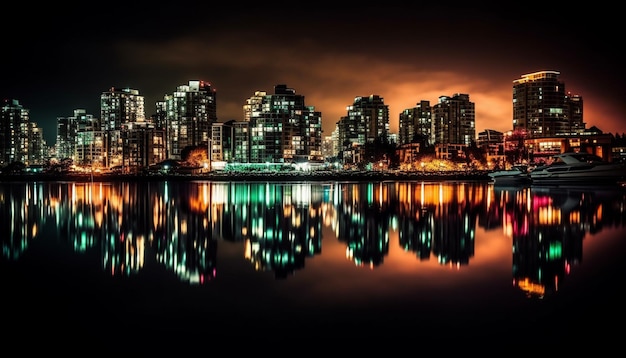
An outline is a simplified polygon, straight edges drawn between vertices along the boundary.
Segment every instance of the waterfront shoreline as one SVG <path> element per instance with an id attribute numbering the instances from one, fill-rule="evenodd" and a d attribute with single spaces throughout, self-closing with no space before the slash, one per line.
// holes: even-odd
<path id="1" fill-rule="evenodd" d="M 232 181 L 265 182 L 306 182 L 349 181 L 356 182 L 385 181 L 489 181 L 488 171 L 463 171 L 419 172 L 390 172 L 368 171 L 314 171 L 306 172 L 219 172 L 196 174 L 99 174 L 95 175 L 87 174 L 58 174 L 40 173 L 18 174 L 6 174 L 0 175 L 0 182 L 39 182 L 65 181 L 80 182 L 143 181 L 203 181 L 226 182 Z"/>

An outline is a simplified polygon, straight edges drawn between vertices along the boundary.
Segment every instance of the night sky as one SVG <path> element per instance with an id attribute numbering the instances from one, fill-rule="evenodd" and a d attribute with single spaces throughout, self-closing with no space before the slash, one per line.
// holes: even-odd
<path id="1" fill-rule="evenodd" d="M 324 136 L 330 135 L 336 123 L 358 96 L 380 95 L 389 106 L 391 130 L 397 133 L 399 113 L 425 99 L 436 105 L 440 96 L 466 93 L 475 104 L 477 133 L 488 128 L 503 131 L 512 129 L 512 82 L 524 74 L 545 70 L 559 71 L 567 92 L 583 96 L 586 127 L 596 126 L 605 132 L 624 134 L 626 106 L 621 89 L 625 82 L 621 12 L 596 2 L 593 8 L 585 6 L 563 8 L 543 2 L 471 7 L 467 3 L 456 8 L 451 5 L 398 4 L 388 1 L 368 5 L 364 3 L 324 5 L 312 2 L 205 2 L 176 1 L 169 4 L 146 2 L 85 3 L 71 8 L 54 4 L 12 3 L 10 9 L 3 10 L 0 97 L 16 99 L 30 111 L 30 120 L 39 124 L 49 145 L 55 142 L 57 117 L 72 116 L 74 109 L 83 108 L 96 117 L 100 115 L 99 95 L 113 87 L 137 89 L 145 98 L 146 116 L 154 114 L 156 102 L 191 80 L 209 81 L 217 92 L 218 121 L 243 120 L 242 106 L 257 90 L 273 94 L 275 85 L 283 83 L 305 97 L 305 104 L 322 113 Z"/>

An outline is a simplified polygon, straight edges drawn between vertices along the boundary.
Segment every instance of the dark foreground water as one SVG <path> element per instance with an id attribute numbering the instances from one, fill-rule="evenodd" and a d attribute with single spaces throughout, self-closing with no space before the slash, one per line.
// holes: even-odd
<path id="1" fill-rule="evenodd" d="M 499 355 L 578 352 L 583 348 L 593 348 L 595 353 L 611 352 L 620 343 L 626 310 L 624 304 L 626 241 L 626 191 L 622 188 L 554 188 L 532 187 L 499 188 L 485 182 L 267 183 L 188 182 L 76 183 L 70 182 L 0 183 L 0 224 L 2 236 L 1 282 L 3 341 L 17 352 L 77 353 L 81 355 L 143 353 L 216 355 L 249 353 L 284 355 L 354 353 L 373 355 L 397 353 L 419 355 L 423 352 Z"/>

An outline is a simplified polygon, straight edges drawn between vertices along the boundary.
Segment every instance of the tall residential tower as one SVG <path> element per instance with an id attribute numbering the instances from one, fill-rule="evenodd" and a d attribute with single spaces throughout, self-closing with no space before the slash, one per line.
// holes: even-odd
<path id="1" fill-rule="evenodd" d="M 582 97 L 565 92 L 565 84 L 559 79 L 560 71 L 540 71 L 524 75 L 513 81 L 513 130 L 523 133 L 526 137 L 534 138 L 551 137 L 560 135 L 581 133 L 585 128 L 583 120 L 583 102 Z"/>
<path id="2" fill-rule="evenodd" d="M 250 126 L 250 163 L 289 163 L 309 161 L 319 162 L 323 160 L 322 153 L 322 124 L 321 112 L 315 110 L 314 106 L 305 106 L 305 96 L 296 94 L 295 90 L 284 85 L 285 84 L 275 85 L 274 95 L 269 95 L 265 92 L 258 91 L 248 99 L 243 107 L 245 120 L 249 120 Z"/>
<path id="3" fill-rule="evenodd" d="M 209 82 L 193 80 L 186 85 L 180 85 L 173 94 L 165 96 L 164 101 L 157 104 L 157 108 L 164 112 L 167 142 L 167 154 L 168 158 L 181 159 L 181 152 L 187 147 L 207 146 L 211 137 L 212 126 L 217 120 L 216 91 Z M 162 120 L 162 115 L 158 118 Z"/>
<path id="4" fill-rule="evenodd" d="M 455 144 L 469 146 L 476 140 L 475 117 L 475 104 L 469 100 L 469 94 L 462 94 L 458 93 L 451 96 L 440 96 L 438 103 L 433 106 L 432 111 L 435 143 L 440 145 Z"/>
<path id="5" fill-rule="evenodd" d="M 384 98 L 378 95 L 372 95 L 368 96 L 356 96 L 352 105 L 347 106 L 347 115 L 342 117 L 337 124 L 339 148 L 339 155 L 343 160 L 343 162 L 351 164 L 358 163 L 362 160 L 363 149 L 366 144 L 376 143 L 376 141 L 387 142 L 389 139 L 389 106 L 384 103 Z"/>

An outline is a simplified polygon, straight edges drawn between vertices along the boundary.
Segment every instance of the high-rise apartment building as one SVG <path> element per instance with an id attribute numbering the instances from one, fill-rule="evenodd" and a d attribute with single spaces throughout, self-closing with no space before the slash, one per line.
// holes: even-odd
<path id="1" fill-rule="evenodd" d="M 399 116 L 399 144 L 417 143 L 421 143 L 425 145 L 432 145 L 434 140 L 433 135 L 432 109 L 429 100 L 421 100 L 415 107 L 406 109 L 401 112 Z"/>
<path id="2" fill-rule="evenodd" d="M 337 138 L 339 145 L 339 157 L 342 158 L 344 163 L 357 163 L 361 161 L 361 154 L 364 145 L 373 143 L 377 141 L 388 141 L 389 129 L 389 107 L 384 102 L 384 98 L 378 95 L 371 95 L 366 97 L 362 96 L 356 97 L 352 105 L 347 106 L 347 115 L 342 117 L 337 124 L 338 133 Z"/>
<path id="3" fill-rule="evenodd" d="M 156 129 L 151 122 L 131 122 L 124 124 L 121 131 L 122 141 L 122 171 L 128 173 L 136 173 L 149 166 L 160 162 L 166 159 L 165 152 L 166 143 L 165 131 Z"/>
<path id="4" fill-rule="evenodd" d="M 28 150 L 29 154 L 29 159 L 28 161 L 29 165 L 35 165 L 40 166 L 44 165 L 47 158 L 47 153 L 48 149 L 45 141 L 42 128 L 38 126 L 38 124 L 34 122 L 29 122 L 28 138 L 29 146 Z"/>
<path id="5" fill-rule="evenodd" d="M 101 128 L 106 135 L 104 153 L 105 153 L 103 166 L 110 168 L 123 166 L 123 152 L 124 154 L 122 131 L 125 125 L 138 122 L 145 123 L 145 118 L 144 97 L 140 95 L 137 89 L 123 88 L 123 89 L 112 87 L 109 91 L 103 92 L 100 99 L 101 109 Z"/>
<path id="6" fill-rule="evenodd" d="M 216 91 L 208 81 L 190 80 L 187 85 L 180 85 L 173 94 L 164 96 L 164 102 L 157 104 L 157 111 L 161 113 L 165 112 L 165 116 L 167 139 L 167 152 L 169 158 L 180 159 L 182 151 L 187 147 L 207 146 L 212 134 L 212 126 L 217 120 L 217 114 Z M 162 119 L 162 115 L 156 117 Z"/>
<path id="7" fill-rule="evenodd" d="M 63 117 L 57 117 L 56 154 L 59 159 L 71 158 L 76 165 L 91 165 L 92 160 L 102 159 L 102 140 L 98 141 L 98 146 L 96 149 L 94 138 L 103 136 L 99 121 L 92 114 L 87 114 L 85 109 L 74 109 L 73 116 Z M 96 151 L 100 152 L 98 156 L 93 155 Z"/>
<path id="8" fill-rule="evenodd" d="M 569 132 L 572 134 L 580 134 L 586 130 L 586 124 L 583 119 L 583 98 L 579 95 L 575 95 L 568 92 L 566 96 L 566 104 L 567 108 L 566 112 L 569 116 Z"/>
<path id="9" fill-rule="evenodd" d="M 475 104 L 471 102 L 468 94 L 461 94 L 457 93 L 452 96 L 440 96 L 438 103 L 432 107 L 433 117 L 434 139 L 435 143 L 440 145 L 457 144 L 469 146 L 476 140 L 475 115 Z"/>
<path id="10" fill-rule="evenodd" d="M 236 121 L 232 123 L 233 132 L 232 151 L 232 156 L 230 157 L 233 162 L 246 163 L 250 162 L 250 122 L 246 121 Z"/>
<path id="11" fill-rule="evenodd" d="M 221 122 L 213 123 L 211 139 L 209 147 L 209 160 L 214 161 L 227 161 L 232 153 L 232 151 L 226 150 L 232 147 L 233 131 L 231 124 L 235 121 L 230 121 L 225 123 Z"/>
<path id="12" fill-rule="evenodd" d="M 118 130 L 122 128 L 122 125 L 132 122 L 145 122 L 145 118 L 144 97 L 136 89 L 124 88 L 122 89 L 114 87 L 102 93 L 100 101 L 101 107 L 101 122 L 104 130 Z"/>
<path id="13" fill-rule="evenodd" d="M 13 162 L 21 162 L 27 165 L 30 163 L 29 146 L 29 131 L 30 125 L 29 114 L 29 110 L 23 107 L 18 100 L 12 99 L 4 99 L 0 111 L 0 166 L 5 166 Z"/>
<path id="14" fill-rule="evenodd" d="M 69 116 L 67 117 L 57 117 L 56 126 L 57 133 L 56 134 L 56 153 L 59 158 L 69 158 L 74 155 L 75 149 L 76 128 L 75 121 L 74 117 Z"/>
<path id="15" fill-rule="evenodd" d="M 578 95 L 573 96 L 565 90 L 565 84 L 559 79 L 560 71 L 540 71 L 524 75 L 513 81 L 513 130 L 523 132 L 527 137 L 532 138 L 552 137 L 558 135 L 581 133 L 584 129 L 582 98 Z"/>
<path id="16" fill-rule="evenodd" d="M 295 90 L 281 83 L 275 86 L 273 95 L 269 95 L 265 92 L 258 91 L 248 99 L 243 107 L 245 120 L 249 120 L 250 140 L 250 163 L 289 163 L 307 161 L 322 161 L 322 123 L 321 112 L 315 110 L 314 106 L 305 106 L 305 96 L 297 94 Z"/>

